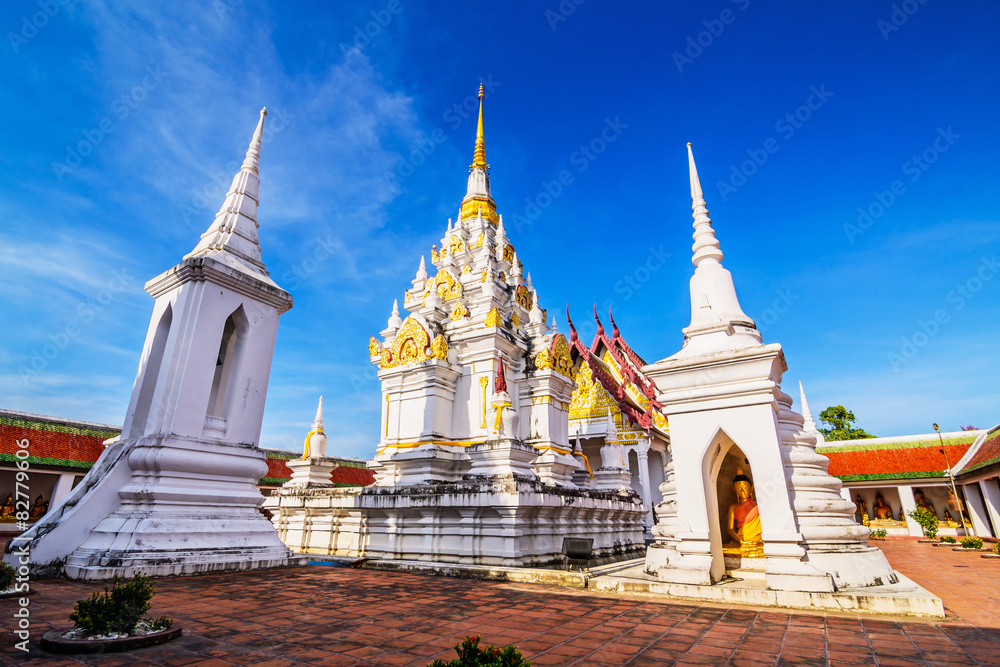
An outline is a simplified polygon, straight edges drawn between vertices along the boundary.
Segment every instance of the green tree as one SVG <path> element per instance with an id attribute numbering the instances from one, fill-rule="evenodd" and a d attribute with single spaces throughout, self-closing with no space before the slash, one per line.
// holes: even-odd
<path id="1" fill-rule="evenodd" d="M 820 421 L 830 426 L 827 428 L 820 428 L 819 430 L 827 441 L 848 440 L 870 438 L 877 437 L 860 428 L 855 428 L 854 423 L 856 419 L 854 413 L 841 405 L 827 407 L 820 414 Z"/>

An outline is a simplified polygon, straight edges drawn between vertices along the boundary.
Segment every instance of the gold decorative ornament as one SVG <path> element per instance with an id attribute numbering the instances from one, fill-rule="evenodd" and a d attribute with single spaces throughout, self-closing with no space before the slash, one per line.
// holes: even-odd
<path id="1" fill-rule="evenodd" d="M 447 250 L 450 254 L 454 255 L 459 252 L 463 252 L 465 249 L 465 245 L 460 236 L 454 234 L 449 237 L 448 241 Z"/>
<path id="2" fill-rule="evenodd" d="M 481 428 L 486 428 L 487 426 L 486 422 L 487 402 L 487 387 L 490 379 L 486 376 L 482 376 L 479 380 L 482 392 L 482 421 Z"/>
<path id="3" fill-rule="evenodd" d="M 426 360 L 429 355 L 430 337 L 420 324 L 413 317 L 408 317 L 397 333 L 389 349 L 382 350 L 382 360 L 381 369 L 398 367 L 420 362 Z"/>
<path id="4" fill-rule="evenodd" d="M 501 317 L 497 308 L 493 307 L 487 314 L 485 320 L 485 327 L 497 327 L 501 326 Z"/>
<path id="5" fill-rule="evenodd" d="M 513 263 L 515 251 L 513 245 L 508 243 L 504 246 L 503 250 L 502 259 L 505 261 Z"/>
<path id="6" fill-rule="evenodd" d="M 531 294 L 524 285 L 519 285 L 515 292 L 515 301 L 524 308 L 530 310 L 532 306 L 532 296 Z"/>
<path id="7" fill-rule="evenodd" d="M 444 360 L 447 358 L 448 348 L 447 342 L 444 336 L 439 334 L 439 335 L 435 337 L 430 346 L 430 357 Z"/>
<path id="8" fill-rule="evenodd" d="M 378 341 L 374 336 L 370 336 L 369 347 L 369 352 L 373 362 L 381 357 L 381 346 Z"/>
<path id="9" fill-rule="evenodd" d="M 484 269 L 482 272 L 481 277 L 481 283 L 485 283 L 487 279 L 488 274 L 488 270 Z"/>
<path id="10" fill-rule="evenodd" d="M 496 208 L 495 202 L 490 198 L 479 196 L 473 196 L 462 203 L 460 210 L 459 217 L 460 221 L 477 218 L 481 208 L 483 218 L 489 220 L 493 225 L 498 225 L 499 217 Z"/>
<path id="11" fill-rule="evenodd" d="M 554 366 L 551 354 L 547 348 L 543 348 L 535 357 L 535 365 L 538 370 L 551 370 Z"/>
<path id="12" fill-rule="evenodd" d="M 484 242 L 485 238 L 485 232 L 481 232 L 476 242 L 472 246 L 473 249 L 481 248 Z"/>
<path id="13" fill-rule="evenodd" d="M 461 272 L 463 275 L 471 273 L 471 267 L 469 264 L 465 264 L 462 268 Z"/>
<path id="14" fill-rule="evenodd" d="M 461 302 L 457 302 L 450 316 L 450 321 L 458 321 L 468 317 L 469 316 L 469 312 L 465 306 Z"/>
<path id="15" fill-rule="evenodd" d="M 581 361 L 576 369 L 573 378 L 577 386 L 572 394 L 569 409 L 569 419 L 605 419 L 609 409 L 618 410 L 617 402 L 598 380 L 594 379 L 592 370 L 588 364 Z"/>
<path id="16" fill-rule="evenodd" d="M 436 289 L 438 296 L 444 301 L 454 300 L 461 296 L 462 292 L 461 285 L 458 280 L 447 271 L 442 269 L 436 275 L 433 279 L 429 279 L 425 285 L 424 290 L 424 303 L 426 303 L 426 298 L 432 289 Z"/>
<path id="17" fill-rule="evenodd" d="M 437 244 L 432 245 L 432 260 L 435 262 L 439 261 L 443 255 L 443 253 L 439 253 L 437 249 Z"/>
<path id="18" fill-rule="evenodd" d="M 567 340 L 564 335 L 558 334 L 554 339 L 552 345 L 551 352 L 553 360 L 553 369 L 557 372 L 568 377 L 572 377 L 572 373 L 573 365 Z"/>
<path id="19" fill-rule="evenodd" d="M 512 314 L 512 323 L 514 327 L 520 328 L 521 325 L 519 317 L 516 311 L 515 310 Z"/>

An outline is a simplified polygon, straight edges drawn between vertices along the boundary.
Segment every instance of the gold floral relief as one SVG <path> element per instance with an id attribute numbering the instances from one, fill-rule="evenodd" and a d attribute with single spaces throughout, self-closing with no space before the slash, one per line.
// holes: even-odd
<path id="1" fill-rule="evenodd" d="M 553 360 L 553 368 L 558 372 L 568 377 L 572 377 L 572 373 L 573 365 L 567 340 L 564 335 L 558 334 L 553 340 L 551 352 Z"/>
<path id="2" fill-rule="evenodd" d="M 481 276 L 481 283 L 485 283 L 487 281 L 488 271 L 487 269 L 483 269 Z"/>
<path id="3" fill-rule="evenodd" d="M 512 314 L 512 323 L 514 327 L 520 328 L 521 326 L 520 319 L 516 311 L 515 310 Z"/>
<path id="4" fill-rule="evenodd" d="M 381 346 L 378 341 L 374 336 L 370 336 L 369 346 L 369 350 L 370 356 L 373 360 L 381 357 Z"/>
<path id="5" fill-rule="evenodd" d="M 462 293 L 461 283 L 454 277 L 446 269 L 438 272 L 435 278 L 438 294 L 443 301 L 458 299 Z"/>
<path id="6" fill-rule="evenodd" d="M 453 234 L 448 238 L 447 250 L 450 254 L 454 255 L 459 252 L 463 252 L 465 249 L 465 244 L 459 235 Z"/>
<path id="7" fill-rule="evenodd" d="M 524 285 L 519 285 L 515 292 L 515 301 L 524 308 L 530 310 L 532 306 L 532 298 L 531 294 Z"/>
<path id="8" fill-rule="evenodd" d="M 469 313 L 468 309 L 460 302 L 457 302 L 451 313 L 450 318 L 451 321 L 458 321 L 468 317 Z"/>
<path id="9" fill-rule="evenodd" d="M 382 368 L 389 368 L 403 366 L 423 361 L 427 359 L 429 355 L 430 337 L 420 324 L 413 317 L 408 317 L 397 333 L 389 349 L 382 351 Z"/>
<path id="10" fill-rule="evenodd" d="M 502 260 L 513 263 L 515 252 L 514 246 L 508 243 L 503 249 Z"/>
<path id="11" fill-rule="evenodd" d="M 487 314 L 484 322 L 486 327 L 499 327 L 502 323 L 500 314 L 497 308 L 493 307 Z"/>
<path id="12" fill-rule="evenodd" d="M 548 348 L 543 348 L 535 357 L 535 365 L 538 370 L 551 370 L 553 367 L 553 360 Z"/>
<path id="13" fill-rule="evenodd" d="M 435 337 L 430 346 L 430 356 L 439 359 L 447 359 L 448 345 L 444 336 L 439 334 L 439 335 Z"/>
<path id="14" fill-rule="evenodd" d="M 465 264 L 462 268 L 461 273 L 463 274 L 461 275 L 470 274 L 471 272 L 471 267 L 469 264 Z"/>
<path id="15" fill-rule="evenodd" d="M 485 238 L 485 232 L 481 232 L 476 242 L 472 246 L 473 249 L 481 248 L 484 242 Z"/>

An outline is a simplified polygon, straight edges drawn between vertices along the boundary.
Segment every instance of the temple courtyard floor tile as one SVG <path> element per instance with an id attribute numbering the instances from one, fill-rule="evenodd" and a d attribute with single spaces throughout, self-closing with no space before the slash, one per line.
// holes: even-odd
<path id="1" fill-rule="evenodd" d="M 38 643 L 44 632 L 69 626 L 68 616 L 77 600 L 104 587 L 61 580 L 33 581 L 29 653 L 14 649 L 17 599 L 0 600 L 0 626 L 7 641 L 0 655 L 2 665 L 157 665 L 164 666 L 427 665 L 437 656 L 447 661 L 457 656 L 452 647 L 468 635 L 481 635 L 486 644 L 515 644 L 534 665 L 653 665 L 686 664 L 733 665 L 1000 665 L 1000 561 L 898 538 L 878 542 L 894 568 L 944 600 L 946 619 L 934 621 L 661 601 L 650 597 L 607 594 L 578 589 L 321 566 L 157 580 L 151 615 L 167 614 L 184 628 L 184 636 L 172 643 L 122 654 L 59 656 L 42 652 Z"/>

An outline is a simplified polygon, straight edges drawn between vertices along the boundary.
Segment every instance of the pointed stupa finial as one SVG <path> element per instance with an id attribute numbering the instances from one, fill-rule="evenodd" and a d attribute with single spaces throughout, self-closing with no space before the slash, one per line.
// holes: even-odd
<path id="1" fill-rule="evenodd" d="M 319 399 L 316 415 L 313 424 L 313 429 L 315 430 L 322 431 L 324 425 L 323 420 L 323 396 L 321 395 Z"/>
<path id="2" fill-rule="evenodd" d="M 519 263 L 516 250 L 513 255 L 512 261 L 511 276 L 515 278 L 522 276 L 522 270 Z"/>
<path id="3" fill-rule="evenodd" d="M 554 336 L 558 334 L 557 319 L 554 314 L 551 319 L 551 327 L 550 327 L 552 335 Z M 568 317 L 568 310 L 567 315 Z"/>
<path id="4" fill-rule="evenodd" d="M 503 359 L 502 355 L 499 359 L 496 374 L 494 385 L 494 393 L 503 393 L 507 391 L 507 386 L 505 376 L 505 369 Z"/>
<path id="5" fill-rule="evenodd" d="M 452 234 L 453 230 L 453 225 L 452 218 L 448 217 L 447 232 L 448 237 Z"/>
<path id="6" fill-rule="evenodd" d="M 391 314 L 387 322 L 387 328 L 393 330 L 398 330 L 402 324 L 402 320 L 399 313 L 398 303 L 398 299 L 394 299 L 394 302 Z"/>
<path id="7" fill-rule="evenodd" d="M 715 236 L 704 197 L 693 154 L 691 142 L 687 146 L 689 161 L 689 168 L 694 226 L 694 238 L 692 263 L 697 267 L 707 260 L 721 263 L 723 256 L 719 243 Z"/>
<path id="8" fill-rule="evenodd" d="M 801 381 L 799 381 L 801 408 L 804 419 L 804 429 L 810 433 L 819 431 L 812 417 L 808 402 L 805 395 L 803 386 Z"/>
<path id="9" fill-rule="evenodd" d="M 498 219 L 498 225 L 496 235 L 496 239 L 506 239 L 506 233 L 503 221 L 502 214 Z"/>
<path id="10" fill-rule="evenodd" d="M 486 161 L 485 154 L 484 126 L 483 121 L 483 109 L 484 89 L 483 84 L 481 81 L 478 94 L 479 101 L 479 113 L 473 163 L 470 167 L 470 171 L 481 167 L 484 171 L 488 171 L 489 167 Z"/>
<path id="11" fill-rule="evenodd" d="M 259 175 L 259 161 L 262 144 L 262 140 L 264 120 L 267 114 L 266 106 L 260 110 L 260 117 L 246 154 L 242 169 L 250 171 L 255 175 Z"/>
<path id="12" fill-rule="evenodd" d="M 532 324 L 544 324 L 544 315 L 540 307 L 537 291 L 531 289 L 532 297 L 532 304 L 529 313 L 529 322 Z"/>
<path id="13" fill-rule="evenodd" d="M 421 256 L 420 263 L 416 275 L 416 280 L 427 280 L 427 273 L 425 261 L 425 256 Z"/>
<path id="14" fill-rule="evenodd" d="M 525 284 L 530 293 L 534 291 L 530 272 L 526 272 L 526 278 Z"/>

